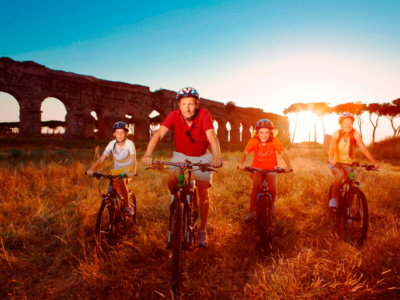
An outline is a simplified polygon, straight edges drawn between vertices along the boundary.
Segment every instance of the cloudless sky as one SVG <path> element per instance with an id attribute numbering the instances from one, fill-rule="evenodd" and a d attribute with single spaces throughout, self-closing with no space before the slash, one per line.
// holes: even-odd
<path id="1" fill-rule="evenodd" d="M 297 102 L 327 102 L 333 105 L 346 102 L 361 101 L 365 103 L 388 102 L 400 97 L 400 0 L 380 1 L 206 1 L 90 1 L 15 1 L 0 3 L 0 56 L 6 56 L 19 61 L 31 60 L 55 70 L 63 70 L 109 80 L 149 86 L 151 90 L 164 88 L 176 91 L 185 86 L 195 86 L 205 98 L 223 102 L 234 101 L 239 107 L 260 107 L 265 111 L 281 114 L 285 107 Z M 9 108 L 14 104 L 5 93 L 0 93 L 0 105 L 8 109 L 0 109 L 0 121 L 17 121 L 19 113 L 10 120 Z M 392 133 L 387 121 L 380 121 L 377 134 L 381 138 Z M 297 141 L 308 139 L 308 127 L 299 128 Z M 335 129 L 336 119 L 327 118 L 327 133 Z M 366 116 L 364 125 L 367 132 L 372 128 Z M 58 108 L 53 115 L 63 119 L 66 111 L 58 113 Z"/>

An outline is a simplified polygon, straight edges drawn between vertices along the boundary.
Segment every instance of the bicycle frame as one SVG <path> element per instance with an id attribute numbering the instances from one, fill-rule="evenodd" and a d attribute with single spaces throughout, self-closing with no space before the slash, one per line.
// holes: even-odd
<path id="1" fill-rule="evenodd" d="M 169 228 L 167 244 L 167 249 L 172 249 L 172 245 L 173 223 L 174 211 L 176 203 L 182 202 L 184 205 L 184 235 L 186 243 L 186 246 L 190 246 L 190 234 L 193 230 L 194 226 L 197 222 L 198 218 L 193 223 L 193 227 L 190 225 L 192 222 L 188 219 L 191 218 L 191 212 L 190 203 L 192 199 L 192 195 L 195 191 L 195 180 L 191 180 L 193 169 L 187 167 L 185 162 L 185 165 L 178 168 L 180 172 L 178 178 L 178 187 L 173 189 L 171 192 L 170 217 L 169 218 Z M 188 169 L 188 175 L 186 180 L 185 173 L 186 169 Z"/>
<path id="2" fill-rule="evenodd" d="M 119 217 L 123 216 L 124 219 L 123 213 L 122 215 L 121 213 L 121 209 L 118 207 L 117 202 L 117 197 L 123 202 L 124 199 L 123 198 L 117 191 L 114 186 L 113 178 L 108 178 L 109 180 L 109 185 L 107 195 L 106 194 L 102 194 L 102 201 L 105 202 L 109 202 L 110 204 L 110 209 L 115 209 L 116 213 L 117 213 L 117 217 Z"/>
<path id="3" fill-rule="evenodd" d="M 372 171 L 375 170 L 373 165 L 361 165 L 357 162 L 353 162 L 352 164 L 337 163 L 337 168 L 343 168 L 343 165 L 351 167 L 349 175 L 346 179 L 344 179 L 340 186 L 339 193 L 337 198 L 339 207 L 330 209 L 331 213 L 334 217 L 331 221 L 332 225 L 336 225 L 340 232 L 342 230 L 341 224 L 343 224 L 343 230 L 345 241 L 352 245 L 362 245 L 367 235 L 368 225 L 368 207 L 365 195 L 361 190 L 359 181 L 356 180 L 354 172 L 356 168 L 364 168 L 368 171 Z M 328 196 L 329 200 L 332 198 L 333 185 L 332 183 Z"/>
<path id="4" fill-rule="evenodd" d="M 347 177 L 342 183 L 340 187 L 339 193 L 340 197 L 338 197 L 339 206 L 337 210 L 338 214 L 341 210 L 344 204 L 347 199 L 351 189 L 359 189 L 360 183 L 355 177 L 354 170 L 358 167 L 362 167 L 366 168 L 367 171 L 373 170 L 371 165 L 361 165 L 355 162 L 351 164 L 339 163 L 335 164 L 340 168 L 343 168 L 342 164 L 351 167 L 351 171 Z M 335 178 L 332 179 L 335 180 Z"/>

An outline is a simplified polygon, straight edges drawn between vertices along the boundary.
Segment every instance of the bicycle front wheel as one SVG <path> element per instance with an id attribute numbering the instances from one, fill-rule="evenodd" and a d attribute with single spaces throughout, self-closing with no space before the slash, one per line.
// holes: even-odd
<path id="1" fill-rule="evenodd" d="M 359 188 L 354 188 L 350 190 L 346 203 L 345 207 L 344 220 L 345 236 L 346 240 L 349 244 L 357 246 L 361 246 L 364 242 L 367 235 L 368 225 L 368 209 L 366 199 L 364 194 Z"/>
<path id="2" fill-rule="evenodd" d="M 95 231 L 96 238 L 98 245 L 102 251 L 106 251 L 109 245 L 111 245 L 113 237 L 114 227 L 115 209 L 108 201 L 103 201 L 98 213 L 96 222 Z"/>
<path id="3" fill-rule="evenodd" d="M 173 242 L 172 265 L 172 291 L 175 295 L 179 292 L 181 285 L 182 251 L 183 226 L 183 203 L 176 202 L 175 206 L 173 224 Z"/>
<path id="4" fill-rule="evenodd" d="M 264 195 L 259 201 L 258 206 L 257 204 L 258 210 L 256 213 L 256 218 L 257 218 L 256 222 L 260 233 L 260 241 L 262 249 L 266 251 L 270 249 L 270 244 L 272 240 L 272 201 L 268 201 L 268 200 Z"/>

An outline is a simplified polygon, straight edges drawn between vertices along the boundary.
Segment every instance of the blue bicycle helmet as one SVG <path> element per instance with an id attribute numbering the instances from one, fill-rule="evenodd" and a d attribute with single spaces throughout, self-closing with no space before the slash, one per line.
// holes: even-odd
<path id="1" fill-rule="evenodd" d="M 113 131 L 114 133 L 116 129 L 123 129 L 127 132 L 129 132 L 129 128 L 127 124 L 125 122 L 119 121 L 120 122 L 116 122 L 113 126 Z"/>
<path id="2" fill-rule="evenodd" d="M 178 101 L 179 99 L 186 97 L 193 97 L 199 100 L 200 98 L 200 96 L 197 90 L 191 87 L 187 87 L 180 89 L 176 97 Z"/>

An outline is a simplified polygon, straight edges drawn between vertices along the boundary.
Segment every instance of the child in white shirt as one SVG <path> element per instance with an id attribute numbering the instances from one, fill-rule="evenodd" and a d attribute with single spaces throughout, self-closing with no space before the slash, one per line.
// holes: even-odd
<path id="1" fill-rule="evenodd" d="M 113 134 L 115 139 L 108 144 L 103 154 L 86 173 L 90 176 L 92 176 L 95 169 L 99 167 L 110 153 L 112 153 L 114 160 L 114 168 L 110 171 L 112 175 L 119 175 L 123 173 L 128 174 L 129 177 L 136 173 L 136 153 L 134 143 L 130 140 L 127 139 L 129 131 L 128 125 L 123 122 L 118 122 L 113 125 Z M 125 207 L 124 212 L 125 215 L 133 215 L 133 210 L 129 207 L 128 190 L 126 183 L 132 178 L 128 178 L 128 180 L 118 179 L 113 180 L 119 187 L 124 200 Z"/>

